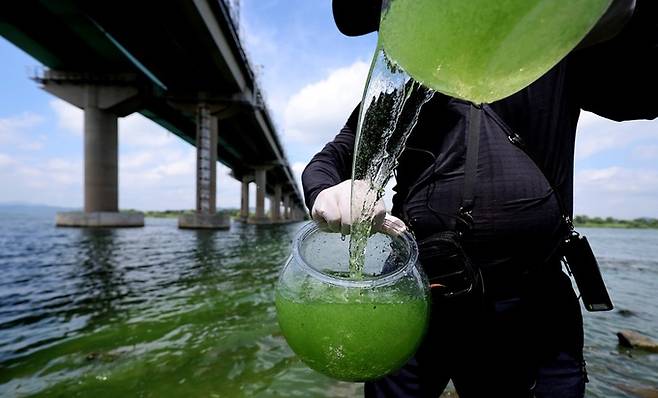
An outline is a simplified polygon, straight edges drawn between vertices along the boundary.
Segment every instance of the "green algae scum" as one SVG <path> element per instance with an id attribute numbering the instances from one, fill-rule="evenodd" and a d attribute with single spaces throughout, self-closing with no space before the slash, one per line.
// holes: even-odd
<path id="1" fill-rule="evenodd" d="M 359 296 L 355 291 L 336 294 L 342 288 L 326 286 L 328 297 L 304 301 L 289 297 L 283 292 L 277 292 L 276 297 L 279 325 L 293 351 L 311 368 L 334 378 L 347 381 L 361 381 L 378 378 L 401 367 L 414 353 L 424 334 L 428 316 L 428 302 L 420 298 L 408 297 L 399 293 L 379 297 L 372 295 Z"/>

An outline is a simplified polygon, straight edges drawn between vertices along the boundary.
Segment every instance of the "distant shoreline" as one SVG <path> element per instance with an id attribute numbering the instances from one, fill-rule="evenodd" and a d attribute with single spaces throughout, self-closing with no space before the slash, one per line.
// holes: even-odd
<path id="1" fill-rule="evenodd" d="M 609 224 L 605 223 L 601 224 L 591 223 L 584 223 L 582 224 L 574 224 L 575 227 L 580 228 L 604 228 L 627 229 L 658 229 L 658 227 L 652 226 L 635 226 L 624 224 Z"/>
<path id="2" fill-rule="evenodd" d="M 607 228 L 630 229 L 658 229 L 658 219 L 650 218 L 642 218 L 631 220 L 616 219 L 611 217 L 604 218 L 598 217 L 592 217 L 580 215 L 574 217 L 574 224 L 576 227 L 589 228 Z M 193 213 L 193 210 L 167 210 L 163 211 L 144 211 L 145 217 L 162 218 L 175 218 L 183 214 Z M 223 213 L 233 216 L 238 216 L 239 209 L 221 209 L 216 212 Z"/>
<path id="3" fill-rule="evenodd" d="M 641 218 L 630 220 L 617 219 L 610 217 L 605 218 L 597 217 L 591 217 L 580 215 L 574 217 L 574 224 L 576 227 L 591 228 L 608 228 L 631 229 L 658 229 L 658 219 L 652 218 Z"/>
<path id="4" fill-rule="evenodd" d="M 646 217 L 629 220 L 608 217 L 604 218 L 600 217 L 593 217 L 582 215 L 578 215 L 573 218 L 574 226 L 584 228 L 606 228 L 629 229 L 658 229 L 658 219 Z M 0 213 L 18 213 L 53 214 L 58 211 L 70 211 L 77 210 L 74 208 L 58 207 L 38 204 L 22 203 L 0 203 Z M 179 210 L 143 211 L 145 217 L 154 218 L 176 218 L 183 214 L 189 214 L 195 211 L 191 209 Z M 217 213 L 233 216 L 239 216 L 239 209 L 232 208 L 218 210 Z M 140 211 L 131 209 L 122 209 L 122 211 Z"/>
<path id="5" fill-rule="evenodd" d="M 145 217 L 158 218 L 176 218 L 184 214 L 189 214 L 194 213 L 194 210 L 166 210 L 162 211 L 143 211 Z M 239 210 L 237 209 L 220 209 L 215 213 L 222 214 L 227 214 L 231 216 L 238 214 Z"/>

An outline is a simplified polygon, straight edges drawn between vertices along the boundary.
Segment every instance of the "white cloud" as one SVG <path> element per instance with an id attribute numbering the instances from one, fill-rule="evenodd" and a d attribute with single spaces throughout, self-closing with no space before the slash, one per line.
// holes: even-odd
<path id="1" fill-rule="evenodd" d="M 18 115 L 0 118 L 0 145 L 7 147 L 11 146 L 17 149 L 33 151 L 43 148 L 45 139 L 45 136 L 41 134 L 34 134 L 34 129 L 42 124 L 44 119 L 40 115 L 30 112 L 24 112 Z"/>
<path id="2" fill-rule="evenodd" d="M 636 142 L 648 139 L 655 139 L 658 135 L 658 122 L 641 120 L 640 121 L 616 122 L 608 120 L 587 112 L 583 112 L 578 127 L 576 147 L 576 159 L 584 159 L 609 150 L 618 150 L 627 147 Z"/>
<path id="3" fill-rule="evenodd" d="M 124 155 L 120 160 L 121 166 L 128 170 L 133 169 L 137 169 L 143 166 L 148 164 L 154 160 L 154 152 L 137 152 Z"/>
<path id="4" fill-rule="evenodd" d="M 632 154 L 633 158 L 640 160 L 658 160 L 658 145 L 645 145 L 643 146 L 638 146 L 634 149 Z"/>
<path id="5" fill-rule="evenodd" d="M 51 158 L 45 160 L 43 169 L 41 170 L 41 174 L 52 180 L 57 186 L 78 184 L 81 183 L 83 174 L 83 163 L 81 158 L 76 159 Z"/>
<path id="6" fill-rule="evenodd" d="M 58 127 L 79 136 L 82 136 L 84 120 L 84 115 L 82 110 L 60 99 L 54 99 L 49 102 L 50 108 L 54 111 L 56 118 Z"/>
<path id="7" fill-rule="evenodd" d="M 582 111 L 579 118 L 578 123 L 578 128 L 582 129 L 585 128 L 590 127 L 597 124 L 602 123 L 608 122 L 608 120 L 593 113 L 588 111 Z"/>
<path id="8" fill-rule="evenodd" d="M 351 65 L 334 70 L 324 79 L 307 85 L 290 97 L 285 109 L 284 115 L 285 135 L 290 141 L 309 144 L 323 143 L 332 139 L 338 132 L 356 105 L 360 100 L 367 76 L 369 65 L 362 61 L 357 61 Z"/>
<path id="9" fill-rule="evenodd" d="M 160 148 L 168 146 L 175 141 L 180 139 L 160 126 L 140 114 L 136 113 L 124 118 L 119 119 L 119 142 L 124 145 L 140 148 Z"/>
<path id="10" fill-rule="evenodd" d="M 8 155 L 0 153 L 0 167 L 5 167 L 11 165 L 14 161 L 12 157 Z"/>
<path id="11" fill-rule="evenodd" d="M 31 128 L 43 122 L 43 118 L 37 114 L 29 112 L 25 112 L 18 115 L 4 118 L 0 118 L 0 142 L 7 140 L 15 139 L 15 135 Z"/>
<path id="12" fill-rule="evenodd" d="M 611 216 L 623 218 L 650 217 L 658 217 L 658 171 L 647 169 L 633 169 L 616 166 L 598 169 L 586 169 L 575 174 L 575 213 L 596 216 Z"/>
<path id="13" fill-rule="evenodd" d="M 302 188 L 302 179 L 301 181 L 302 174 L 307 164 L 308 163 L 300 162 L 294 162 L 291 166 L 291 168 L 293 172 L 295 181 L 300 189 Z"/>
<path id="14" fill-rule="evenodd" d="M 11 157 L 0 155 L 0 186 L 12 188 L 3 190 L 0 201 L 19 201 L 68 206 L 76 206 L 82 202 L 82 164 L 81 160 L 70 159 L 27 156 L 22 155 Z"/>
<path id="15" fill-rule="evenodd" d="M 276 42 L 272 39 L 275 35 L 273 30 L 258 26 L 257 30 L 248 20 L 241 21 L 241 30 L 240 32 L 241 38 L 244 43 L 248 53 L 253 53 L 261 55 L 266 54 L 275 54 L 279 51 L 279 47 Z M 250 54 L 250 60 L 254 59 Z"/>

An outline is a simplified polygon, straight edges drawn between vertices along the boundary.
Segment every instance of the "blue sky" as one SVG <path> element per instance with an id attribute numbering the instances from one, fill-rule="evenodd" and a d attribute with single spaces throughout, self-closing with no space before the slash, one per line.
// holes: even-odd
<path id="1" fill-rule="evenodd" d="M 343 37 L 333 25 L 330 0 L 242 0 L 240 12 L 241 35 L 253 64 L 257 66 L 268 104 L 294 170 L 299 174 L 310 158 L 338 131 L 360 97 L 376 40 L 375 34 L 357 38 Z M 82 206 L 82 112 L 43 91 L 28 77 L 39 63 L 0 37 L 0 202 L 27 202 L 72 207 Z M 586 113 L 581 118 L 578 135 L 575 183 L 575 209 L 578 214 L 624 217 L 658 217 L 658 121 L 646 121 L 616 123 Z M 133 115 L 120 120 L 120 208 L 169 209 L 192 208 L 194 204 L 195 151 L 191 146 L 139 115 Z M 239 207 L 239 184 L 228 176 L 228 170 L 223 166 L 218 169 L 218 207 Z"/>

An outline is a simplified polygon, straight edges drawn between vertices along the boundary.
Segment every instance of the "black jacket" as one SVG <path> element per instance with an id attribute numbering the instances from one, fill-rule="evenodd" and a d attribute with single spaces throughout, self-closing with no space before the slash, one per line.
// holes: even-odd
<path id="1" fill-rule="evenodd" d="M 551 185 L 563 200 L 568 214 L 572 213 L 575 133 L 580 111 L 584 109 L 613 120 L 652 119 L 658 116 L 658 7 L 654 0 L 639 1 L 634 15 L 621 32 L 612 39 L 574 52 L 526 89 L 490 105 L 482 124 L 474 215 L 475 227 L 466 244 L 469 253 L 481 266 L 504 269 L 511 272 L 543 257 L 553 249 L 560 237 L 560 210 Z M 403 218 L 419 239 L 439 230 L 451 228 L 461 200 L 465 146 L 464 123 L 468 111 L 464 102 L 437 94 L 423 109 L 397 166 L 393 213 Z M 311 210 L 317 193 L 350 177 L 358 110 L 357 106 L 340 133 L 313 158 L 304 171 L 302 178 L 307 207 Z M 509 133 L 519 134 L 537 165 L 507 139 Z M 434 168 L 432 177 L 419 186 L 414 186 L 420 175 L 430 167 Z"/>

